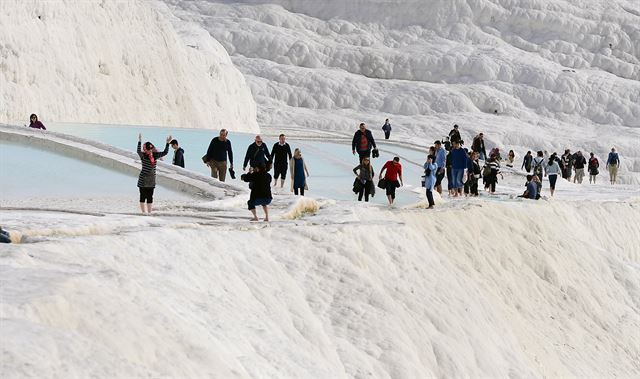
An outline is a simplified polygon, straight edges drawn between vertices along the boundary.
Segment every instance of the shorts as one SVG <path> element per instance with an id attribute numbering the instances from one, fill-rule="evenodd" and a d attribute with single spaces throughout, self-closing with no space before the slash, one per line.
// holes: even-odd
<path id="1" fill-rule="evenodd" d="M 248 209 L 251 210 L 256 208 L 256 206 L 265 206 L 270 204 L 272 200 L 273 199 L 265 198 L 257 198 L 259 199 L 251 200 L 251 199 L 247 202 L 248 206 Z"/>
<path id="2" fill-rule="evenodd" d="M 274 174 L 273 178 L 277 180 L 279 176 L 280 176 L 282 180 L 286 180 L 286 174 L 288 169 L 288 165 L 287 163 L 281 164 L 283 163 L 279 163 L 275 165 L 274 166 Z"/>
<path id="3" fill-rule="evenodd" d="M 154 203 L 153 202 L 154 187 L 139 187 L 140 197 L 139 203 L 144 203 L 146 200 L 146 203 L 150 204 Z"/>
<path id="4" fill-rule="evenodd" d="M 393 200 L 395 197 L 396 188 L 400 186 L 398 181 L 393 181 L 387 180 L 386 187 L 385 186 L 386 194 L 387 196 L 391 196 Z"/>

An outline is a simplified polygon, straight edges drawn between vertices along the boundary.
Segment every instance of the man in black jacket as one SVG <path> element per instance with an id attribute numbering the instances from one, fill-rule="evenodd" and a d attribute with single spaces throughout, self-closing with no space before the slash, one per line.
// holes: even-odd
<path id="1" fill-rule="evenodd" d="M 449 133 L 450 142 L 453 144 L 453 143 L 457 141 L 459 142 L 461 139 L 461 137 L 458 128 L 459 128 L 457 124 L 455 124 L 453 128 Z"/>
<path id="2" fill-rule="evenodd" d="M 292 157 L 292 153 L 290 148 L 290 144 L 286 143 L 286 138 L 284 134 L 280 134 L 278 142 L 274 144 L 271 153 L 271 161 L 273 162 L 274 172 L 274 188 L 277 184 L 279 175 L 281 179 L 281 188 L 283 187 L 287 172 L 289 167 L 288 165 L 289 161 Z"/>
<path id="3" fill-rule="evenodd" d="M 179 145 L 177 140 L 173 139 L 170 143 L 171 146 L 174 150 L 174 154 L 172 162 L 174 166 L 175 165 L 184 168 L 184 151 Z"/>
<path id="4" fill-rule="evenodd" d="M 573 166 L 575 170 L 575 175 L 573 181 L 575 184 L 577 180 L 578 184 L 582 184 L 582 182 L 584 175 L 584 169 L 587 164 L 587 162 L 581 151 L 578 151 L 578 152 L 574 154 Z"/>
<path id="5" fill-rule="evenodd" d="M 231 143 L 227 138 L 228 132 L 226 129 L 221 129 L 218 137 L 213 138 L 203 159 L 207 165 L 211 170 L 211 177 L 217 178 L 222 182 L 224 182 L 226 177 L 227 163 L 227 154 L 230 164 L 230 169 L 233 169 L 233 155 Z"/>
<path id="6" fill-rule="evenodd" d="M 363 158 L 371 156 L 371 151 L 376 148 L 376 145 L 374 139 L 370 130 L 366 129 L 365 123 L 360 123 L 359 130 L 355 132 L 352 142 L 352 154 L 356 155 L 355 154 L 357 150 L 361 164 Z"/>
<path id="7" fill-rule="evenodd" d="M 263 165 L 271 164 L 271 156 L 269 152 L 268 147 L 263 143 L 260 135 L 255 136 L 255 142 L 248 146 L 243 165 L 243 171 L 246 170 L 247 163 L 252 169 Z"/>

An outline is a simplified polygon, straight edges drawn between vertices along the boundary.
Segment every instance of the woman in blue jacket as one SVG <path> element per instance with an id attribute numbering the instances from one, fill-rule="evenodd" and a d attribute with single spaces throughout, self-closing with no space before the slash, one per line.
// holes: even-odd
<path id="1" fill-rule="evenodd" d="M 432 192 L 435 186 L 436 180 L 436 176 L 437 166 L 435 163 L 435 155 L 429 155 L 425 164 L 424 163 L 425 175 L 425 183 L 426 193 L 427 199 L 429 204 L 428 209 L 433 209 L 435 204 L 433 198 Z"/>

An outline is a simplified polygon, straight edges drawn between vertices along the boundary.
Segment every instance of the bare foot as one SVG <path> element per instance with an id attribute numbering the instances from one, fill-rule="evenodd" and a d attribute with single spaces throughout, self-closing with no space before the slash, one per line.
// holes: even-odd
<path id="1" fill-rule="evenodd" d="M 253 222 L 254 221 L 258 221 L 260 220 L 256 217 L 257 218 L 253 218 L 249 220 Z"/>
<path id="2" fill-rule="evenodd" d="M 264 219 L 265 222 L 269 222 L 269 219 L 267 218 Z"/>

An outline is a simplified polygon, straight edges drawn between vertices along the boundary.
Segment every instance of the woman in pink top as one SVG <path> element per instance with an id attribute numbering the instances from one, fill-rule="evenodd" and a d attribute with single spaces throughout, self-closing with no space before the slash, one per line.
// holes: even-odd
<path id="1" fill-rule="evenodd" d="M 29 127 L 39 129 L 46 130 L 46 127 L 41 123 L 43 122 L 38 121 L 38 118 L 36 114 L 31 114 L 30 119 L 30 123 Z"/>

